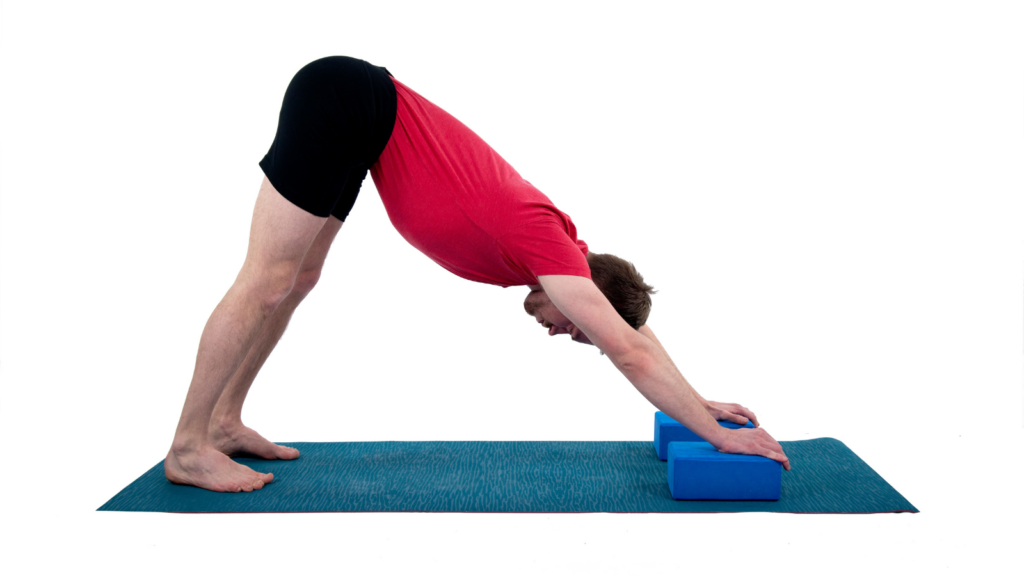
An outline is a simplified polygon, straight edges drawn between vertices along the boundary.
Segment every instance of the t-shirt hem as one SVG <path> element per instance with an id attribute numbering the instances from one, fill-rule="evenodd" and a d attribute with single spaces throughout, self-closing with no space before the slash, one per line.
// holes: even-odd
<path id="1" fill-rule="evenodd" d="M 541 269 L 543 270 L 531 270 L 531 272 L 535 277 L 543 275 L 564 275 L 581 276 L 593 280 L 589 270 L 585 271 L 579 270 L 551 269 L 549 270 Z"/>

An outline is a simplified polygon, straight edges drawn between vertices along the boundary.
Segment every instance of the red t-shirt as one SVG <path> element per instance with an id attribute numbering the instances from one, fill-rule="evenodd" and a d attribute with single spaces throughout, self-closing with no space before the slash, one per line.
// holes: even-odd
<path id="1" fill-rule="evenodd" d="M 397 118 L 389 142 L 370 172 L 391 221 L 403 238 L 441 266 L 462 278 L 505 287 L 538 283 L 537 276 L 554 274 L 592 277 L 586 260 L 587 244 L 576 237 L 576 229 L 569 216 L 557 209 L 549 199 L 521 176 L 481 138 L 458 120 L 392 77 L 397 93 Z"/>

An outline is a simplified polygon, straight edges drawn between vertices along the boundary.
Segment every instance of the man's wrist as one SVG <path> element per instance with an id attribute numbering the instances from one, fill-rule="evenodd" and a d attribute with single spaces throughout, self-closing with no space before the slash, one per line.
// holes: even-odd
<path id="1" fill-rule="evenodd" d="M 716 421 L 716 429 L 711 437 L 704 439 L 717 449 L 721 448 L 726 440 L 726 437 L 730 430 L 727 428 L 720 425 Z"/>

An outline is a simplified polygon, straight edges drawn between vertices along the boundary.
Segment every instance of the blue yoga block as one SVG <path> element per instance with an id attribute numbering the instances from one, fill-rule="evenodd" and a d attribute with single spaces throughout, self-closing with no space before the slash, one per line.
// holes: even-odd
<path id="1" fill-rule="evenodd" d="M 655 412 L 655 427 L 654 442 L 659 460 L 667 460 L 667 447 L 670 442 L 684 441 L 691 442 L 703 442 L 704 440 L 686 427 L 660 411 Z M 749 419 L 747 424 L 743 426 L 731 422 L 719 421 L 721 426 L 733 429 L 742 427 L 753 428 L 753 424 Z"/>
<path id="2" fill-rule="evenodd" d="M 673 500 L 780 500 L 782 465 L 777 461 L 761 456 L 722 453 L 706 442 L 671 442 L 668 446 L 668 481 Z"/>

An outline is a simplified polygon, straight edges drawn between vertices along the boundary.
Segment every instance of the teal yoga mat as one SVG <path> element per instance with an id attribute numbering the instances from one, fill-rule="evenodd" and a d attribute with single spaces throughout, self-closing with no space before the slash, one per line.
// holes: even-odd
<path id="1" fill-rule="evenodd" d="M 673 501 L 667 482 L 667 463 L 659 460 L 652 441 L 476 441 L 285 443 L 300 450 L 301 458 L 290 461 L 268 461 L 244 458 L 235 459 L 259 471 L 274 473 L 274 481 L 261 490 L 248 493 L 216 493 L 192 487 L 172 484 L 164 478 L 162 461 L 101 506 L 100 511 L 197 512 L 541 512 L 749 512 L 842 513 L 919 512 L 914 507 L 843 443 L 830 437 L 811 440 L 780 442 L 791 461 L 792 470 L 783 473 L 780 501 Z"/>

